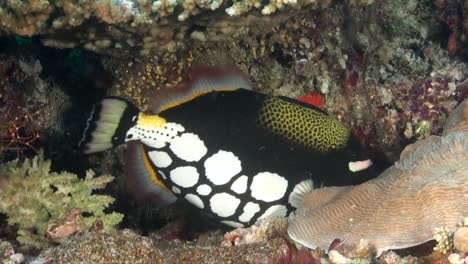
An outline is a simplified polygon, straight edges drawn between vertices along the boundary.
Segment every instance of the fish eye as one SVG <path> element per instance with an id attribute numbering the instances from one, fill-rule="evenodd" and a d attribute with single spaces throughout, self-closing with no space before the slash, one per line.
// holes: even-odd
<path id="1" fill-rule="evenodd" d="M 128 136 L 127 134 L 127 139 L 129 139 L 133 138 L 133 134 L 129 134 Z"/>

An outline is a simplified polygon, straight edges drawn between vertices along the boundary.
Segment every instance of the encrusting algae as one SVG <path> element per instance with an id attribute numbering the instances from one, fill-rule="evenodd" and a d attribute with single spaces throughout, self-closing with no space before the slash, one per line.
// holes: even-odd
<path id="1" fill-rule="evenodd" d="M 405 248 L 420 244 L 433 239 L 433 232 L 436 227 L 443 227 L 453 231 L 462 217 L 468 215 L 468 140 L 468 100 L 465 100 L 450 116 L 442 136 L 431 136 L 407 147 L 402 153 L 399 161 L 375 179 L 355 187 L 329 187 L 315 190 L 305 197 L 304 202 L 290 223 L 288 233 L 293 240 L 310 248 L 319 247 L 326 250 L 335 238 L 351 244 L 358 244 L 361 239 L 366 239 L 370 245 L 375 247 L 379 256 L 384 250 Z"/>

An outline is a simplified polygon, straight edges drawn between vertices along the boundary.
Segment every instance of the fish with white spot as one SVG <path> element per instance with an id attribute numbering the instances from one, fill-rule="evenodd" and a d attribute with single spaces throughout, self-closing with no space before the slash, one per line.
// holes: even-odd
<path id="1" fill-rule="evenodd" d="M 240 70 L 230 67 L 200 67 L 186 84 L 165 94 L 156 96 L 149 110 L 155 114 L 145 114 L 129 101 L 116 97 L 107 97 L 94 106 L 81 142 L 85 153 L 99 152 L 127 142 L 127 165 L 128 177 L 139 193 L 156 196 L 162 204 L 169 204 L 181 197 L 218 221 L 232 227 L 248 226 L 263 218 L 274 216 L 286 216 L 295 210 L 302 202 L 303 196 L 314 188 L 325 186 L 338 186 L 358 184 L 372 177 L 372 163 L 350 131 L 334 117 L 313 106 L 285 97 L 270 96 L 253 90 L 248 78 Z"/>

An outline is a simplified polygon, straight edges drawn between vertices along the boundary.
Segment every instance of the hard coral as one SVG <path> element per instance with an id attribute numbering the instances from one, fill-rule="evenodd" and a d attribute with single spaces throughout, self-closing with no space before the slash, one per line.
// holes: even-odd
<path id="1" fill-rule="evenodd" d="M 123 216 L 118 213 L 105 213 L 104 209 L 113 202 L 114 198 L 104 195 L 92 195 L 93 190 L 104 188 L 106 184 L 113 180 L 113 176 L 107 175 L 95 177 L 93 171 L 88 171 L 85 179 L 79 179 L 76 175 L 66 172 L 50 172 L 51 161 L 43 159 L 42 154 L 32 159 L 27 159 L 21 164 L 15 161 L 0 165 L 0 189 L 0 211 L 8 216 L 8 224 L 18 226 L 18 241 L 23 244 L 28 244 L 39 248 L 47 246 L 46 233 L 53 227 L 59 226 L 67 222 L 67 216 L 76 208 L 80 208 L 81 226 L 75 230 L 84 230 L 90 227 L 97 220 L 103 220 L 106 228 L 111 229 L 120 222 Z"/>
<path id="2" fill-rule="evenodd" d="M 120 230 L 116 232 L 87 232 L 81 237 L 70 237 L 63 243 L 57 246 L 43 251 L 38 259 L 61 263 L 159 263 L 163 264 L 184 263 L 272 263 L 268 261 L 279 255 L 278 249 L 284 247 L 285 240 L 281 238 L 276 238 L 265 242 L 235 247 L 223 247 L 213 244 L 209 246 L 198 246 L 191 242 L 181 243 L 177 243 L 160 241 L 156 242 L 148 237 L 141 236 L 129 230 Z"/>
<path id="3" fill-rule="evenodd" d="M 95 51 L 105 52 L 109 49 L 121 50 L 121 48 L 136 49 L 146 54 L 151 50 L 156 50 L 165 52 L 181 47 L 183 43 L 191 40 L 208 41 L 215 41 L 222 39 L 238 38 L 254 29 L 250 25 L 259 24 L 271 26 L 284 19 L 280 15 L 274 14 L 274 19 L 264 19 L 263 15 L 272 15 L 272 13 L 290 13 L 285 16 L 290 17 L 295 9 L 306 7 L 313 9 L 325 8 L 330 5 L 331 0 L 270 0 L 266 1 L 252 0 L 240 1 L 208 0 L 157 0 L 153 1 L 139 0 L 98 0 L 80 1 L 58 0 L 33 0 L 29 1 L 0 1 L 0 35 L 17 35 L 28 36 L 39 35 L 45 45 L 63 48 L 68 48 L 80 46 Z M 353 3 L 365 6 L 371 4 L 373 0 L 354 0 Z M 246 19 L 230 18 L 244 14 Z M 192 26 L 196 26 L 197 30 L 193 30 Z M 261 13 L 255 11 L 260 9 Z"/>
<path id="4" fill-rule="evenodd" d="M 404 148 L 399 161 L 375 179 L 357 186 L 319 188 L 306 196 L 303 204 L 296 212 L 296 217 L 290 222 L 288 233 L 293 240 L 311 248 L 326 248 L 334 239 L 339 238 L 350 244 L 358 243 L 360 239 L 365 239 L 377 249 L 377 256 L 387 249 L 404 248 L 420 244 L 433 239 L 433 226 L 442 226 L 454 230 L 459 219 L 468 213 L 468 146 L 468 100 L 465 100 L 453 113 L 445 127 L 446 132 L 442 137 L 432 136 Z"/>

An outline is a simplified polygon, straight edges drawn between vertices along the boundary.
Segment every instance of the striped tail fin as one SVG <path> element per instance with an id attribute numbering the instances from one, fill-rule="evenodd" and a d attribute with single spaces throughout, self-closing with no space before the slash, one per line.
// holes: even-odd
<path id="1" fill-rule="evenodd" d="M 78 146 L 83 149 L 83 152 L 87 154 L 100 152 L 121 144 L 125 143 L 127 130 L 136 125 L 140 111 L 136 106 L 123 98 L 115 97 L 106 97 L 101 101 L 94 105 L 82 138 Z"/>

